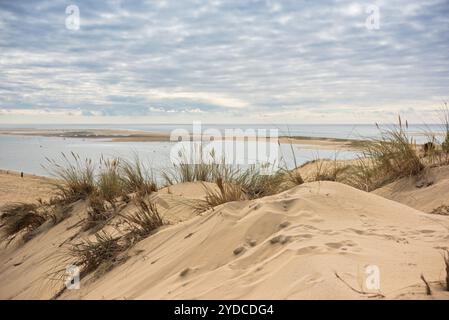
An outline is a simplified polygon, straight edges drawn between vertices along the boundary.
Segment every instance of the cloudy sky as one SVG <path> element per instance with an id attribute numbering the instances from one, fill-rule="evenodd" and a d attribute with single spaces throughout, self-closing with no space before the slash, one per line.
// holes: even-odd
<path id="1" fill-rule="evenodd" d="M 0 123 L 34 122 L 41 123 L 162 122 L 187 123 L 193 120 L 216 123 L 236 122 L 255 123 L 369 123 L 376 121 L 393 121 L 398 113 L 414 121 L 431 121 L 444 101 L 449 99 L 449 0 L 413 1 L 409 0 L 361 1 L 190 0 L 110 1 L 26 1 L 0 0 Z M 76 5 L 79 10 L 79 29 L 76 28 L 76 12 L 66 7 Z M 379 14 L 376 21 L 376 7 Z"/>

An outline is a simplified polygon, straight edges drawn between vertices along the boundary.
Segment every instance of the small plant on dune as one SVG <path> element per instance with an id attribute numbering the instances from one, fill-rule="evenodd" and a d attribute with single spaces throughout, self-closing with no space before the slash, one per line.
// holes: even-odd
<path id="1" fill-rule="evenodd" d="M 355 165 L 350 168 L 349 173 L 346 178 L 343 182 L 358 189 L 363 190 L 369 192 L 380 187 L 385 183 L 382 177 L 381 169 L 373 165 L 373 161 L 371 159 L 367 159 L 361 156 L 359 156 Z"/>
<path id="2" fill-rule="evenodd" d="M 399 116 L 399 125 L 390 129 L 382 129 L 377 125 L 381 133 L 381 137 L 363 144 L 363 150 L 359 159 L 358 176 L 364 182 L 360 183 L 366 185 L 366 190 L 369 191 L 400 178 L 419 174 L 425 167 L 422 160 L 419 156 L 416 149 L 416 145 L 411 138 L 409 138 L 405 130 L 409 127 L 406 122 L 405 129 Z"/>
<path id="3" fill-rule="evenodd" d="M 159 213 L 156 205 L 152 202 L 146 202 L 142 197 L 138 197 L 134 200 L 138 211 L 130 215 L 123 216 L 126 222 L 129 226 L 131 236 L 139 240 L 147 237 L 164 224 L 164 222 Z"/>
<path id="4" fill-rule="evenodd" d="M 290 187 L 300 185 L 304 183 L 304 180 L 299 170 L 299 166 L 297 162 L 296 154 L 294 150 L 292 142 L 291 143 L 291 139 L 289 144 L 294 164 L 294 168 L 291 170 L 289 169 L 284 157 L 282 157 L 283 165 L 283 166 L 280 171 L 283 172 L 286 177 L 287 187 Z M 278 142 L 279 147 L 280 147 L 280 143 Z M 289 131 L 289 135 L 290 137 L 290 133 Z"/>
<path id="5" fill-rule="evenodd" d="M 106 160 L 101 157 L 100 164 L 100 171 L 96 185 L 96 189 L 98 193 L 99 198 L 109 202 L 113 205 L 116 198 L 124 194 L 124 190 L 119 170 L 119 159 L 110 160 Z"/>
<path id="6" fill-rule="evenodd" d="M 221 178 L 216 179 L 216 183 L 218 190 L 205 186 L 206 195 L 204 201 L 200 201 L 199 203 L 195 203 L 194 208 L 196 212 L 200 213 L 224 203 L 235 201 L 247 200 L 248 198 L 243 189 L 241 185 L 226 182 Z"/>
<path id="7" fill-rule="evenodd" d="M 147 195 L 153 192 L 157 191 L 157 184 L 149 174 L 147 170 L 136 155 L 133 161 L 121 161 L 120 166 L 121 178 L 124 192 L 128 194 L 134 192 L 140 195 Z"/>
<path id="8" fill-rule="evenodd" d="M 285 176 L 283 171 L 273 167 L 270 167 L 270 164 L 252 165 L 246 168 L 242 168 L 238 166 L 232 166 L 227 164 L 223 161 L 215 166 L 214 173 L 214 182 L 224 184 L 222 185 L 236 186 L 236 191 L 241 189 L 245 195 L 245 199 L 255 199 L 275 194 L 283 190 L 283 185 L 285 181 Z"/>
<path id="9" fill-rule="evenodd" d="M 238 166 L 233 166 L 226 163 L 224 158 L 220 161 L 216 161 L 214 149 L 208 155 L 207 160 L 204 159 L 202 152 L 199 152 L 199 156 L 197 160 L 194 164 L 189 163 L 185 156 L 181 162 L 176 164 L 171 171 L 166 171 L 162 173 L 167 185 L 185 182 L 210 182 L 221 183 L 224 189 L 222 200 L 226 199 L 226 195 L 230 193 L 236 193 L 231 190 L 224 190 L 230 186 L 238 186 L 237 189 L 241 189 L 245 195 L 245 198 L 253 199 L 277 193 L 280 185 L 286 180 L 280 169 L 273 174 L 266 174 L 262 171 L 269 169 L 263 166 L 252 165 L 245 169 Z M 213 199 L 214 197 L 214 191 L 209 190 Z"/>
<path id="10" fill-rule="evenodd" d="M 232 179 L 227 180 L 232 184 L 241 186 L 241 188 L 248 199 L 254 199 L 272 195 L 283 190 L 281 187 L 285 181 L 285 176 L 282 170 L 278 170 L 275 172 L 265 172 L 263 171 L 271 169 L 263 166 L 254 166 L 254 165 L 233 175 Z"/>
<path id="11" fill-rule="evenodd" d="M 90 196 L 88 200 L 87 218 L 85 222 L 84 230 L 90 229 L 94 227 L 100 227 L 102 226 L 113 217 L 115 216 L 116 212 L 116 208 L 114 204 L 107 201 L 96 193 Z"/>
<path id="12" fill-rule="evenodd" d="M 294 186 L 300 185 L 304 183 L 303 177 L 302 176 L 298 169 L 294 169 L 292 170 L 284 170 L 285 174 L 287 178 L 286 181 L 287 181 L 289 185 Z"/>
<path id="13" fill-rule="evenodd" d="M 68 251 L 69 257 L 74 258 L 73 264 L 81 268 L 81 276 L 84 276 L 98 269 L 100 266 L 105 265 L 109 266 L 113 265 L 118 255 L 126 249 L 126 246 L 120 242 L 121 238 L 112 236 L 108 233 L 104 231 L 101 231 L 95 234 L 95 240 L 85 239 L 78 243 L 71 245 Z"/>
<path id="14" fill-rule="evenodd" d="M 173 165 L 171 169 L 166 170 L 162 172 L 162 177 L 165 181 L 167 185 L 171 185 L 179 183 L 200 181 L 205 182 L 213 182 L 214 178 L 214 173 L 216 169 L 216 163 L 214 163 L 214 152 L 213 150 L 209 156 L 212 158 L 211 162 L 205 162 L 203 155 L 202 146 L 197 153 L 196 159 L 190 159 L 183 153 L 179 154 L 179 162 Z"/>
<path id="15" fill-rule="evenodd" d="M 24 232 L 24 239 L 26 239 L 26 235 L 35 230 L 39 227 L 46 221 L 46 217 L 43 213 L 39 212 L 39 205 L 28 203 L 12 203 L 4 206 L 1 211 L 0 221 L 2 222 L 2 235 L 1 239 L 9 244 L 19 232 Z"/>
<path id="16" fill-rule="evenodd" d="M 212 165 L 204 163 L 193 164 L 183 163 L 175 164 L 173 168 L 170 170 L 162 172 L 162 176 L 166 183 L 166 185 L 171 185 L 179 183 L 190 182 L 194 182 L 199 181 L 208 182 L 212 181 Z"/>
<path id="17" fill-rule="evenodd" d="M 445 215 L 449 215 L 449 206 L 447 205 L 441 205 L 436 208 L 435 208 L 429 213 L 434 214 Z"/>
<path id="18" fill-rule="evenodd" d="M 135 199 L 138 211 L 132 215 L 128 216 L 122 216 L 125 220 L 129 227 L 126 233 L 114 237 L 109 233 L 103 230 L 95 233 L 94 238 L 87 238 L 69 246 L 67 254 L 62 257 L 61 263 L 65 264 L 69 263 L 81 268 L 81 277 L 94 272 L 97 277 L 110 270 L 117 264 L 124 261 L 127 257 L 126 252 L 137 242 L 147 237 L 164 224 L 163 220 L 159 214 L 156 207 L 153 203 L 147 203 L 141 196 Z M 59 281 L 65 276 L 65 268 L 49 272 L 49 276 Z M 65 290 L 63 287 L 54 297 L 60 296 Z M 115 226 L 115 231 L 122 232 Z"/>
<path id="19" fill-rule="evenodd" d="M 119 159 L 107 160 L 101 158 L 100 163 L 100 171 L 95 186 L 95 190 L 90 195 L 88 199 L 88 209 L 87 214 L 88 214 L 85 227 L 85 230 L 95 227 L 100 227 L 106 223 L 110 219 L 115 216 L 118 211 L 117 206 L 117 201 L 120 196 L 126 196 L 123 186 L 123 181 L 120 175 L 119 166 Z"/>
<path id="20" fill-rule="evenodd" d="M 58 180 L 54 183 L 58 191 L 58 200 L 65 202 L 74 202 L 80 199 L 86 199 L 95 189 L 95 167 L 93 163 L 90 159 L 86 159 L 82 160 L 79 155 L 72 152 L 70 157 L 62 153 L 62 163 L 59 163 L 52 159 L 46 158 L 47 162 L 47 165 L 43 167 Z"/>
<path id="21" fill-rule="evenodd" d="M 312 181 L 338 181 L 343 173 L 348 169 L 348 166 L 342 165 L 337 161 L 337 154 L 333 160 L 329 159 L 330 160 L 324 159 L 317 159 L 313 162 L 315 165 L 315 169 L 313 172 Z"/>

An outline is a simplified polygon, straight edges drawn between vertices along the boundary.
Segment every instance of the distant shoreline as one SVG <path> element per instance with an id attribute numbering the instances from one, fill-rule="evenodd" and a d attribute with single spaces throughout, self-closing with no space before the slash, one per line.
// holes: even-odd
<path id="1" fill-rule="evenodd" d="M 44 129 L 22 128 L 13 128 L 9 129 L 0 129 L 0 135 L 11 135 L 34 136 L 68 138 L 87 139 L 108 139 L 112 142 L 170 142 L 170 134 L 162 132 L 152 132 L 132 130 L 100 129 L 86 129 L 82 130 L 72 129 Z M 335 138 L 322 137 L 300 136 L 290 136 L 282 135 L 278 137 L 278 142 L 284 144 L 298 144 L 305 145 L 322 149 L 336 149 L 353 150 L 358 149 L 363 140 Z M 251 139 L 251 137 L 244 137 L 247 139 Z M 235 139 L 240 139 L 237 135 Z M 190 135 L 191 139 L 194 136 Z"/>

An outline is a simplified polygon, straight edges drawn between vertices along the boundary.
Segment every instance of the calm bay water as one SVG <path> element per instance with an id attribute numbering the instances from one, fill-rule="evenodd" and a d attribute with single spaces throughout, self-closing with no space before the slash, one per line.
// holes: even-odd
<path id="1" fill-rule="evenodd" d="M 67 154 L 71 152 L 77 153 L 83 158 L 89 158 L 98 162 L 101 157 L 110 158 L 118 157 L 130 159 L 136 154 L 156 173 L 162 169 L 170 167 L 170 150 L 174 143 L 170 142 L 113 142 L 102 139 L 91 139 L 6 135 L 0 135 L 0 168 L 9 170 L 22 171 L 26 173 L 49 176 L 48 172 L 42 167 L 46 162 L 45 158 L 60 159 L 62 152 Z M 292 125 L 283 127 L 266 125 L 203 125 L 203 129 L 214 128 L 221 130 L 233 128 L 248 129 L 270 129 L 277 128 L 280 135 L 285 135 L 338 138 L 363 139 L 377 137 L 378 129 L 373 125 Z M 174 129 L 182 128 L 191 131 L 192 125 L 164 125 L 28 125 L 0 125 L 0 128 L 18 128 L 65 129 L 116 129 L 139 130 L 151 132 L 170 132 Z M 347 159 L 356 157 L 356 153 L 348 151 L 318 150 L 302 145 L 293 145 L 297 165 L 318 158 L 330 158 Z M 281 145 L 279 155 L 290 168 L 294 167 L 293 157 L 290 145 Z M 439 126 L 433 125 L 426 127 L 412 126 L 408 127 L 411 132 L 422 132 L 430 128 L 435 131 L 442 130 Z M 426 140 L 424 136 L 418 135 L 417 140 Z"/>

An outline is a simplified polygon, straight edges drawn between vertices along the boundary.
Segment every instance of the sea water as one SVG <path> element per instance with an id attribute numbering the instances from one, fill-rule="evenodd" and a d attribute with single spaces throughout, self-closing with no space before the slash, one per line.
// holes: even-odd
<path id="1" fill-rule="evenodd" d="M 47 159 L 53 159 L 60 163 L 62 154 L 76 153 L 82 158 L 89 158 L 98 163 L 101 158 L 122 158 L 130 160 L 136 156 L 156 173 L 171 166 L 170 151 L 176 142 L 163 141 L 159 142 L 113 142 L 107 139 L 94 139 L 49 137 L 22 135 L 0 135 L 0 169 L 20 171 L 31 174 L 49 176 L 50 174 L 44 165 L 48 164 Z M 280 136 L 284 135 L 349 139 L 361 139 L 374 138 L 378 136 L 379 130 L 373 125 L 286 125 L 282 126 L 266 125 L 203 125 L 202 129 L 214 128 L 223 131 L 227 129 L 278 129 Z M 281 144 L 279 150 L 279 165 L 290 168 L 318 158 L 343 159 L 350 159 L 357 157 L 357 152 L 349 151 L 340 151 L 297 144 Z M 181 128 L 191 131 L 192 125 L 185 124 L 179 125 L 157 124 L 155 125 L 40 125 L 0 125 L 2 129 L 13 128 L 66 129 L 117 129 L 136 130 L 156 133 L 157 132 L 169 133 L 173 130 Z M 437 125 L 430 125 L 426 126 L 409 126 L 408 131 L 415 134 L 417 142 L 423 142 L 427 139 L 424 133 L 430 129 L 435 132 L 441 131 L 441 127 Z"/>

